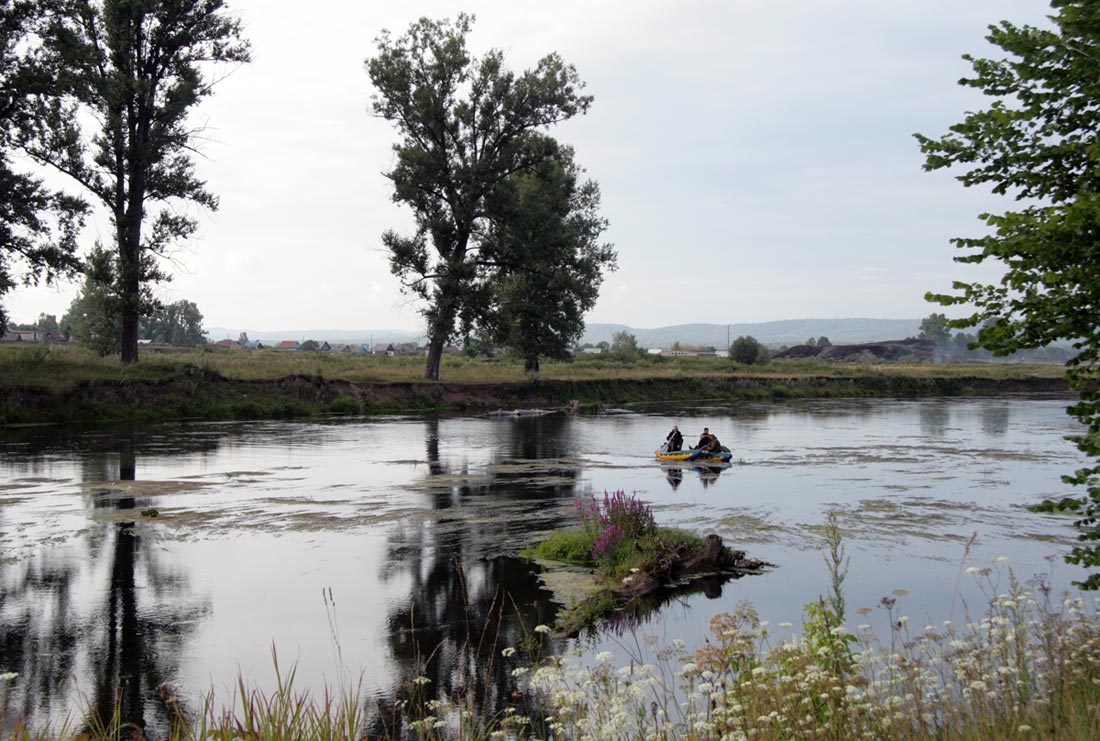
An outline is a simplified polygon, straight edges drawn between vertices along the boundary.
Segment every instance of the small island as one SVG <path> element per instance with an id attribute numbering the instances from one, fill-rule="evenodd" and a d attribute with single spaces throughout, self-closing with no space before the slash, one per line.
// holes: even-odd
<path id="1" fill-rule="evenodd" d="M 574 635 L 598 621 L 624 611 L 634 614 L 647 612 L 671 595 L 702 589 L 709 592 L 726 580 L 759 573 L 772 564 L 746 557 L 745 552 L 726 547 L 717 534 L 702 537 L 680 529 L 657 526 L 650 507 L 622 490 L 605 494 L 601 502 L 593 496 L 575 501 L 580 523 L 580 529 L 554 533 L 522 554 L 544 567 L 543 580 L 567 604 L 556 628 L 566 635 Z M 563 572 L 580 578 L 562 579 Z"/>

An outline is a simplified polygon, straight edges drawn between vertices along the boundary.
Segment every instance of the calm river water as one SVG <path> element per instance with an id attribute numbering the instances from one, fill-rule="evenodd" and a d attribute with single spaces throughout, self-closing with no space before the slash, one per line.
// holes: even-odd
<path id="1" fill-rule="evenodd" d="M 128 713 L 142 723 L 158 723 L 157 685 L 167 681 L 192 702 L 204 691 L 231 693 L 238 674 L 259 687 L 273 686 L 272 650 L 284 669 L 297 662 L 297 687 L 314 690 L 360 674 L 368 701 L 386 703 L 401 683 L 425 672 L 439 691 L 476 684 L 502 695 L 513 687 L 509 666 L 479 664 L 466 653 L 467 637 L 490 625 L 500 645 L 513 645 L 537 623 L 553 623 L 558 608 L 517 553 L 540 533 L 574 525 L 574 497 L 622 489 L 652 503 L 658 522 L 714 533 L 777 568 L 666 604 L 641 625 L 640 631 L 699 643 L 713 615 L 750 600 L 766 620 L 799 622 L 802 605 L 827 591 L 820 528 L 830 510 L 838 512 L 851 562 L 847 586 L 848 607 L 873 606 L 898 587 L 909 590 L 901 605 L 914 619 L 943 620 L 980 592 L 964 566 L 987 566 L 1003 555 L 1020 578 L 1042 574 L 1059 589 L 1083 575 L 1060 560 L 1075 538 L 1070 517 L 1030 514 L 1026 505 L 1068 493 L 1058 477 L 1084 462 L 1064 436 L 1078 432 L 1063 399 L 980 398 L 631 407 L 594 416 L 371 418 L 326 421 L 167 425 L 125 430 L 28 428 L 0 432 L 0 673 L 15 672 L 8 707 L 36 724 L 57 723 L 86 703 L 108 708 L 119 696 Z M 735 454 L 736 465 L 715 471 L 659 466 L 651 453 L 674 422 L 690 437 L 707 424 Z M 593 646 L 615 645 L 619 636 L 608 631 L 581 639 Z M 574 642 L 554 637 L 548 649 L 566 652 Z"/>

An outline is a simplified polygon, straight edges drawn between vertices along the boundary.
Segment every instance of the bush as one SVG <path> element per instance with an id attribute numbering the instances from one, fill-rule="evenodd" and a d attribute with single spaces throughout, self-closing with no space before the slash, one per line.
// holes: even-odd
<path id="1" fill-rule="evenodd" d="M 764 345 L 751 336 L 740 336 L 732 343 L 729 349 L 730 358 L 735 362 L 748 365 L 765 365 L 770 359 L 770 354 Z"/>
<path id="2" fill-rule="evenodd" d="M 633 548 L 633 542 L 655 532 L 656 526 L 651 509 L 632 494 L 628 495 L 621 490 L 609 495 L 606 491 L 602 503 L 597 502 L 594 496 L 587 501 L 577 500 L 576 505 L 582 524 L 582 530 L 592 540 L 591 557 L 606 570 L 614 572 Z"/>
<path id="3" fill-rule="evenodd" d="M 349 395 L 343 395 L 330 402 L 327 406 L 327 411 L 332 414 L 349 415 L 357 415 L 362 413 L 363 409 L 362 402 L 356 397 Z"/>

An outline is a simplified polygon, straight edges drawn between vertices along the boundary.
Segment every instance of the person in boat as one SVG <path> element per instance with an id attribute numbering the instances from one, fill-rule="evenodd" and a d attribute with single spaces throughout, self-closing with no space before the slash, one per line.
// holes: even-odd
<path id="1" fill-rule="evenodd" d="M 705 446 L 701 446 L 700 449 L 710 453 L 714 453 L 721 452 L 723 448 L 719 440 L 716 435 L 711 434 Z"/>
<path id="2" fill-rule="evenodd" d="M 698 443 L 694 446 L 696 450 L 709 450 L 709 445 L 711 440 L 714 436 L 711 435 L 708 427 L 704 427 L 703 431 L 699 439 Z"/>
<path id="3" fill-rule="evenodd" d="M 665 451 L 669 452 L 682 451 L 683 436 L 678 429 L 678 426 L 674 425 L 666 437 Z"/>

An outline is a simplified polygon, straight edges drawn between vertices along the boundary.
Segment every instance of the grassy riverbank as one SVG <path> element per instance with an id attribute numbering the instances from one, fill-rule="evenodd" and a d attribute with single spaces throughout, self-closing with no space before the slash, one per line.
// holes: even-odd
<path id="1" fill-rule="evenodd" d="M 777 362 L 764 367 L 741 366 L 719 359 L 657 358 L 626 364 L 598 356 L 567 363 L 546 362 L 537 379 L 524 375 L 522 364 L 505 359 L 446 358 L 440 383 L 422 380 L 423 359 L 341 353 L 209 350 L 158 350 L 145 352 L 140 363 L 125 367 L 115 358 L 99 358 L 78 349 L 54 350 L 34 346 L 0 348 L 0 424 L 90 421 L 151 421 L 190 418 L 213 419 L 247 419 L 417 411 L 480 411 L 526 407 L 562 407 L 574 400 L 587 407 L 633 402 L 709 399 L 736 400 L 845 397 L 898 397 L 1066 391 L 1059 365 L 985 364 L 851 365 L 811 361 Z"/>

